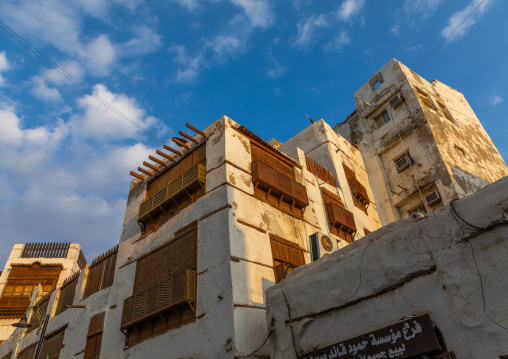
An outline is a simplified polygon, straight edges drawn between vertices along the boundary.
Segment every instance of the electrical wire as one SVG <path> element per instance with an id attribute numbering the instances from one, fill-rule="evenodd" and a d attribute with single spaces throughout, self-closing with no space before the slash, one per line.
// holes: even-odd
<path id="1" fill-rule="evenodd" d="M 60 74 L 72 83 L 106 107 L 118 115 L 123 119 L 127 121 L 148 135 L 159 141 L 163 144 L 166 142 L 153 134 L 147 129 L 135 121 L 130 118 L 101 97 L 91 89 L 86 86 L 81 82 L 62 68 L 32 45 L 13 30 L 0 20 L 0 28 L 15 40 L 35 55 Z"/>
<path id="2" fill-rule="evenodd" d="M 462 21 L 436 46 L 412 69 L 413 71 L 421 65 L 426 59 L 432 55 L 432 53 L 436 51 L 453 33 L 471 16 L 486 0 L 482 0 Z"/>

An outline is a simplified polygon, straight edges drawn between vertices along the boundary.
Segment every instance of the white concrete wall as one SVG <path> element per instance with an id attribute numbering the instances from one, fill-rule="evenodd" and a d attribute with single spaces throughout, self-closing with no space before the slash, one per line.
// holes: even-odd
<path id="1" fill-rule="evenodd" d="M 491 230 L 480 231 L 462 226 L 454 218 L 448 206 L 436 211 L 432 216 L 407 218 L 384 227 L 318 262 L 293 270 L 283 283 L 292 314 L 297 348 L 306 352 L 317 347 L 325 347 L 397 323 L 403 316 L 430 314 L 432 320 L 442 333 L 448 350 L 454 352 L 458 358 L 475 358 L 496 359 L 508 353 L 508 332 L 498 325 L 508 328 L 508 310 L 505 299 L 508 294 L 508 264 L 505 259 L 508 253 L 508 176 L 469 196 L 454 203 L 455 207 L 460 216 L 476 226 L 484 228 L 493 223 Z M 282 283 L 267 289 L 267 322 L 275 320 L 275 358 L 296 358 L 288 324 L 288 310 L 282 291 Z"/>

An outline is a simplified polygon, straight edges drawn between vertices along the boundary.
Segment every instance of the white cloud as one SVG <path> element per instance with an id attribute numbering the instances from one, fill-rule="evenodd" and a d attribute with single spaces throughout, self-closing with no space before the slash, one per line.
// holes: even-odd
<path id="1" fill-rule="evenodd" d="M 300 47 L 304 47 L 310 44 L 314 38 L 317 27 L 323 27 L 328 25 L 325 15 L 322 14 L 318 16 L 314 15 L 306 19 L 300 20 L 297 25 L 298 32 L 295 40 L 294 41 L 294 45 Z"/>
<path id="2" fill-rule="evenodd" d="M 124 56 L 137 56 L 151 53 L 157 51 L 161 46 L 161 36 L 151 29 L 145 26 L 143 26 L 134 28 L 135 37 L 122 44 L 119 44 L 117 47 L 119 55 Z"/>
<path id="3" fill-rule="evenodd" d="M 502 101 L 503 103 L 503 98 L 499 95 L 495 94 L 497 95 L 495 95 L 491 98 L 490 103 L 493 106 L 495 106 L 501 103 Z"/>
<path id="4" fill-rule="evenodd" d="M 116 54 L 115 50 L 107 35 L 99 35 L 99 36 L 86 45 L 83 50 L 80 51 L 80 55 L 84 60 L 85 66 L 95 75 L 103 76 L 108 74 L 115 58 Z"/>
<path id="5" fill-rule="evenodd" d="M 406 15 L 419 15 L 423 18 L 430 16 L 435 10 L 442 2 L 444 0 L 405 0 L 403 8 Z"/>
<path id="6" fill-rule="evenodd" d="M 228 57 L 235 56 L 242 52 L 244 47 L 244 42 L 237 37 L 228 35 L 220 35 L 206 42 L 206 46 L 214 53 L 215 57 L 222 61 L 226 60 Z"/>
<path id="7" fill-rule="evenodd" d="M 337 14 L 340 19 L 344 20 L 348 20 L 361 11 L 364 5 L 364 0 L 344 0 L 340 6 Z"/>
<path id="8" fill-rule="evenodd" d="M 188 55 L 185 46 L 172 46 L 169 51 L 175 54 L 175 62 L 179 64 L 180 68 L 176 71 L 175 81 L 179 83 L 189 83 L 194 81 L 198 75 L 203 69 L 207 67 L 203 57 L 205 56 L 201 53 L 196 54 L 198 55 L 192 56 Z"/>
<path id="9" fill-rule="evenodd" d="M 274 67 L 268 70 L 267 72 L 267 76 L 272 78 L 275 79 L 280 77 L 284 75 L 289 69 L 290 68 L 286 66 L 282 66 L 278 63 L 279 62 L 274 60 Z"/>
<path id="10" fill-rule="evenodd" d="M 84 136 L 102 139 L 121 139 L 136 138 L 141 135 L 140 130 L 132 124 L 105 106 L 90 95 L 86 95 L 78 100 L 78 106 L 83 112 L 72 117 L 72 123 L 74 130 L 80 133 Z M 98 84 L 94 86 L 93 90 L 96 95 L 133 121 L 146 129 L 153 127 L 158 124 L 158 120 L 153 117 L 146 115 L 146 111 L 137 104 L 136 100 L 123 94 L 116 94 L 111 92 L 103 85 Z"/>
<path id="11" fill-rule="evenodd" d="M 33 76 L 29 82 L 32 86 L 31 93 L 38 98 L 44 101 L 53 102 L 60 102 L 63 100 L 60 92 L 56 87 L 50 87 L 50 85 L 62 86 L 65 85 L 72 85 L 72 82 L 55 69 L 47 69 L 42 71 L 40 75 Z M 79 81 L 81 80 L 84 74 L 84 70 L 78 62 L 74 61 L 66 61 L 58 65 L 59 67 L 75 79 Z"/>
<path id="12" fill-rule="evenodd" d="M 197 0 L 172 0 L 170 1 L 176 3 L 179 5 L 183 7 L 184 7 L 190 11 L 194 11 L 200 8 L 200 2 Z"/>
<path id="13" fill-rule="evenodd" d="M 337 51 L 341 50 L 344 46 L 350 43 L 350 38 L 347 32 L 343 31 L 342 31 L 325 45 L 325 50 L 330 51 Z"/>
<path id="14" fill-rule="evenodd" d="M 8 62 L 4 51 L 3 51 L 1 52 L 0 53 L 0 87 L 4 86 L 5 84 L 5 79 L 2 77 L 1 72 L 8 70 L 10 67 L 9 63 Z"/>
<path id="15" fill-rule="evenodd" d="M 242 8 L 245 14 L 250 21 L 253 27 L 257 27 L 265 29 L 270 27 L 274 24 L 275 20 L 275 16 L 272 12 L 270 8 L 269 2 L 265 0 L 231 0 L 232 3 Z"/>
<path id="16" fill-rule="evenodd" d="M 477 10 L 454 31 L 457 26 L 480 4 L 482 0 L 472 0 L 470 4 L 463 9 L 454 13 L 448 21 L 448 25 L 444 28 L 440 32 L 443 37 L 448 36 L 454 30 L 453 34 L 447 39 L 450 41 L 454 41 L 464 36 L 468 31 L 481 17 L 485 12 L 491 2 L 490 0 L 486 0 L 483 4 L 479 6 Z"/>

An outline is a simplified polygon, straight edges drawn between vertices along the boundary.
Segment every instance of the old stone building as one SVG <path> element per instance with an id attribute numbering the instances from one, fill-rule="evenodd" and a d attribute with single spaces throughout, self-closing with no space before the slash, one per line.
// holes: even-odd
<path id="1" fill-rule="evenodd" d="M 11 252 L 0 277 L 0 343 L 6 340 L 15 329 L 11 324 L 16 323 L 24 314 L 30 303 L 32 296 L 42 302 L 45 296 L 49 296 L 64 283 L 65 279 L 84 268 L 86 262 L 79 244 L 63 243 L 29 243 L 25 245 L 15 245 Z"/>
<path id="2" fill-rule="evenodd" d="M 430 83 L 393 58 L 354 94 L 356 110 L 346 121 L 339 124 L 333 129 L 359 148 L 363 157 L 383 226 L 416 212 L 429 213 L 449 203 L 452 199 L 466 196 L 508 174 L 507 166 L 462 93 L 436 80 Z"/>
<path id="3" fill-rule="evenodd" d="M 505 359 L 508 354 L 508 309 L 506 303 L 508 292 L 508 264 L 505 259 L 508 253 L 508 176 L 471 195 L 433 212 L 431 216 L 414 215 L 388 225 L 333 253 L 321 260 L 292 271 L 283 282 L 266 289 L 267 323 L 272 323 L 274 340 L 270 342 L 272 358 L 332 359 L 374 358 L 455 359 Z"/>
<path id="4" fill-rule="evenodd" d="M 381 227 L 360 153 L 322 121 L 318 121 L 277 149 L 231 119 L 223 117 L 203 131 L 191 127 L 197 134 L 173 139 L 180 147 L 176 149 L 164 145 L 166 152 L 159 151 L 136 173 L 130 189 L 121 238 L 118 247 L 96 259 L 79 274 L 71 277 L 48 299 L 47 312 L 51 314 L 45 346 L 52 349 L 50 358 L 224 358 L 243 357 L 250 353 L 269 355 L 263 345 L 269 332 L 265 317 L 265 290 L 280 280 L 295 267 L 311 262 L 311 252 L 315 260 L 346 245 Z M 38 338 L 36 332 L 25 333 L 18 328 L 0 347 L 0 358 L 31 358 Z M 315 238 L 311 249 L 309 237 Z"/>

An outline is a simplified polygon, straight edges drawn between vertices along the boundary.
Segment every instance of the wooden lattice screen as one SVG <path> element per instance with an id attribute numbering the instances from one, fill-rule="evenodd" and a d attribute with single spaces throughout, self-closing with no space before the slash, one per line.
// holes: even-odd
<path id="1" fill-rule="evenodd" d="M 106 311 L 95 315 L 90 318 L 89 326 L 87 336 L 83 359 L 98 359 L 100 356 L 100 351 L 102 339 L 102 335 L 104 328 L 104 324 Z"/>
<path id="2" fill-rule="evenodd" d="M 118 245 L 93 260 L 89 270 L 84 295 L 84 299 L 95 293 L 111 286 L 113 282 L 118 250 Z"/>
<path id="3" fill-rule="evenodd" d="M 59 243 L 27 243 L 24 247 L 21 258 L 37 258 L 41 257 L 46 258 L 63 258 L 67 257 L 68 251 L 71 243 L 61 242 Z"/>
<path id="4" fill-rule="evenodd" d="M 334 187 L 335 187 L 335 180 L 331 172 L 308 157 L 307 156 L 305 157 L 307 170 L 309 171 L 322 180 L 326 182 L 327 182 Z"/>
<path id="5" fill-rule="evenodd" d="M 68 278 L 64 282 L 60 288 L 60 292 L 58 302 L 56 309 L 55 316 L 63 312 L 67 309 L 65 305 L 72 305 L 74 299 L 75 293 L 79 278 L 80 272 L 75 272 Z"/>
<path id="6" fill-rule="evenodd" d="M 0 300 L 0 318 L 21 318 L 28 307 L 34 290 L 37 285 L 41 284 L 42 288 L 45 293 L 51 292 L 55 287 L 58 281 L 61 270 L 61 266 L 50 266 L 42 266 L 35 262 L 32 266 L 28 265 L 22 265 L 12 264 L 8 279 Z"/>

